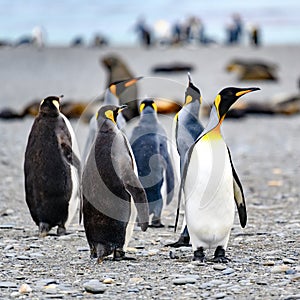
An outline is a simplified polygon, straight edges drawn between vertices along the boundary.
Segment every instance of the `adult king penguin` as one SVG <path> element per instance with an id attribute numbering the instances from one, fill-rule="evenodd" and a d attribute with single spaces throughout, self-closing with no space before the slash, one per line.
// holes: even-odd
<path id="1" fill-rule="evenodd" d="M 141 102 L 140 107 L 140 111 L 141 113 L 139 122 L 133 130 L 130 141 L 135 158 L 137 166 L 139 178 L 146 192 L 149 205 L 149 214 L 153 215 L 151 225 L 153 227 L 161 227 L 165 226 L 161 222 L 161 216 L 163 205 L 163 200 L 161 191 L 164 180 L 166 184 L 166 191 L 167 195 L 166 199 L 166 203 L 169 204 L 173 198 L 174 190 L 174 173 L 171 159 L 168 151 L 167 138 L 166 132 L 158 120 L 157 115 L 157 107 L 155 102 L 149 98 Z"/>
<path id="2" fill-rule="evenodd" d="M 185 101 L 183 106 L 181 110 L 176 114 L 175 119 L 176 124 L 175 129 L 175 135 L 177 150 L 179 154 L 180 158 L 180 172 L 182 177 L 182 175 L 185 156 L 187 152 L 190 147 L 200 135 L 204 128 L 200 121 L 199 116 L 200 112 L 200 108 L 202 101 L 202 97 L 200 91 L 192 82 L 190 74 L 188 72 L 188 78 L 189 82 L 185 94 Z M 185 219 L 184 220 L 183 225 L 183 229 L 179 238 L 177 242 L 166 245 L 173 247 L 189 246 L 190 239 Z"/>
<path id="3" fill-rule="evenodd" d="M 230 106 L 241 96 L 254 91 L 259 90 L 259 88 L 238 88 L 231 87 L 223 89 L 217 96 L 212 108 L 208 124 L 202 133 L 188 151 L 185 161 L 178 203 L 180 204 L 181 191 L 184 191 L 186 201 L 185 206 L 185 212 L 186 220 L 194 253 L 194 260 L 204 261 L 205 258 L 204 249 L 215 249 L 213 262 L 228 262 L 225 253 L 234 219 L 234 199 L 236 203 L 241 226 L 245 227 L 247 221 L 247 217 L 245 201 L 242 186 L 232 163 L 230 152 L 222 137 L 221 131 L 221 125 Z M 177 214 L 176 225 L 178 220 L 178 210 Z"/>
<path id="4" fill-rule="evenodd" d="M 126 89 L 133 85 L 135 85 L 138 80 L 142 79 L 142 77 L 138 77 L 122 81 L 118 81 L 110 84 L 108 88 L 105 91 L 103 105 L 112 105 L 119 106 L 120 104 L 119 95 L 123 93 Z M 89 126 L 89 131 L 87 139 L 85 145 L 82 158 L 83 163 L 85 163 L 91 147 L 94 141 L 98 131 L 98 123 L 95 115 L 90 119 Z M 123 129 L 126 125 L 126 121 L 121 112 L 117 116 L 117 124 L 119 129 Z"/>
<path id="5" fill-rule="evenodd" d="M 46 236 L 52 227 L 58 226 L 57 233 L 59 235 L 65 234 L 66 230 L 65 228 L 73 218 L 79 203 L 79 185 L 80 168 L 79 153 L 77 144 L 73 130 L 68 120 L 59 110 L 60 101 L 60 97 L 51 96 L 46 98 L 41 102 L 38 115 L 35 119 L 29 136 L 25 154 L 24 168 L 26 201 L 32 217 L 34 221 L 39 227 L 40 236 Z"/>
<path id="6" fill-rule="evenodd" d="M 82 206 L 83 220 L 86 236 L 90 247 L 91 257 L 97 257 L 99 264 L 104 258 L 112 253 L 115 260 L 126 259 L 124 251 L 127 245 L 133 230 L 133 222 L 137 219 L 131 198 L 133 199 L 138 213 L 138 219 L 142 230 L 145 231 L 148 226 L 149 215 L 146 194 L 136 174 L 136 167 L 131 148 L 127 139 L 123 132 L 119 130 L 116 124 L 117 116 L 124 107 L 109 105 L 101 107 L 97 114 L 98 130 L 97 135 L 86 162 L 82 177 L 82 183 L 83 201 Z"/>

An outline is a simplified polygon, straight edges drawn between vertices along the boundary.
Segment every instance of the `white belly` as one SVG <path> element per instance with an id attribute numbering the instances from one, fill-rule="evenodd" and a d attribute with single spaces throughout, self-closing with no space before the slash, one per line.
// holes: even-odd
<path id="1" fill-rule="evenodd" d="M 184 188 L 186 201 L 186 220 L 188 227 L 193 248 L 195 251 L 198 247 L 209 248 L 215 248 L 218 246 L 222 246 L 226 249 L 230 233 L 234 220 L 234 215 L 235 209 L 234 204 L 233 181 L 232 170 L 226 146 L 222 139 L 211 141 L 201 140 L 197 143 L 192 154 L 188 169 Z"/>

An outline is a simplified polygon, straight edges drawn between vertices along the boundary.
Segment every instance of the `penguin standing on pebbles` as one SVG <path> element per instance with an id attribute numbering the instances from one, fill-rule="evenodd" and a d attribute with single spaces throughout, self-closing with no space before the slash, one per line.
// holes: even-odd
<path id="1" fill-rule="evenodd" d="M 200 109 L 202 98 L 200 91 L 192 82 L 190 74 L 188 74 L 189 83 L 185 93 L 185 101 L 183 106 L 181 110 L 176 114 L 175 119 L 176 125 L 175 130 L 175 134 L 177 150 L 179 154 L 180 158 L 180 172 L 182 175 L 183 169 L 185 156 L 187 152 L 190 147 L 200 135 L 204 128 L 199 119 Z M 183 225 L 183 229 L 179 238 L 176 242 L 168 244 L 167 246 L 175 247 L 175 248 L 183 246 L 189 246 L 190 239 L 185 219 L 184 220 Z"/>
<path id="2" fill-rule="evenodd" d="M 164 181 L 166 184 L 166 203 L 169 204 L 172 200 L 174 192 L 174 173 L 171 159 L 168 151 L 167 138 L 166 132 L 160 123 L 157 117 L 157 107 L 155 102 L 151 99 L 146 99 L 141 102 L 140 107 L 141 116 L 139 122 L 133 130 L 130 141 L 135 158 L 137 166 L 139 178 L 146 192 L 149 205 L 149 214 L 153 215 L 151 225 L 151 227 L 165 227 L 161 222 L 161 216 L 163 205 L 162 188 Z"/>
<path id="3" fill-rule="evenodd" d="M 52 227 L 58 226 L 57 231 L 58 236 L 66 233 L 66 228 L 74 216 L 79 203 L 80 191 L 79 187 L 80 167 L 79 152 L 74 132 L 68 119 L 61 113 L 59 108 L 61 97 L 51 96 L 46 98 L 41 102 L 38 115 L 35 119 L 29 136 L 25 154 L 24 167 L 26 201 L 33 219 L 39 228 L 40 236 L 46 236 Z"/>
<path id="4" fill-rule="evenodd" d="M 138 77 L 136 78 L 132 78 L 127 80 L 119 81 L 110 84 L 108 88 L 105 91 L 103 105 L 113 105 L 117 106 L 120 105 L 120 101 L 119 96 L 128 88 L 133 85 L 135 85 L 138 80 L 142 79 L 142 77 Z M 91 147 L 97 134 L 98 130 L 98 123 L 96 119 L 95 115 L 90 119 L 89 126 L 89 131 L 87 139 L 85 145 L 82 158 L 83 164 L 85 163 Z M 122 113 L 119 113 L 117 117 L 117 122 L 118 128 L 122 130 L 126 125 L 126 121 Z"/>
<path id="5" fill-rule="evenodd" d="M 107 256 L 113 253 L 114 260 L 119 260 L 128 259 L 125 255 L 125 249 L 132 233 L 134 221 L 136 220 L 136 211 L 131 203 L 133 199 L 138 215 L 138 220 L 143 231 L 147 230 L 149 215 L 146 194 L 136 174 L 136 166 L 129 142 L 123 132 L 118 129 L 116 122 L 118 114 L 125 108 L 122 106 L 107 105 L 101 107 L 96 116 L 98 124 L 98 130 L 96 138 L 90 150 L 82 176 L 82 187 L 83 201 L 82 206 L 83 220 L 86 236 L 90 247 L 91 257 L 97 258 L 99 263 Z"/>
<path id="6" fill-rule="evenodd" d="M 222 90 L 217 96 L 213 105 L 208 124 L 200 136 L 190 148 L 186 156 L 181 184 L 178 204 L 180 205 L 181 192 L 184 191 L 186 201 L 185 206 L 185 212 L 186 220 L 194 253 L 194 260 L 205 261 L 204 249 L 215 249 L 213 262 L 228 262 L 225 253 L 234 219 L 234 201 L 236 202 L 241 226 L 245 227 L 247 219 L 246 207 L 242 187 L 232 162 L 230 152 L 222 137 L 221 131 L 221 125 L 230 106 L 237 101 L 239 97 L 253 91 L 259 90 L 259 88 L 238 88 L 230 87 Z M 175 229 L 177 224 L 179 207 L 178 205 Z"/>

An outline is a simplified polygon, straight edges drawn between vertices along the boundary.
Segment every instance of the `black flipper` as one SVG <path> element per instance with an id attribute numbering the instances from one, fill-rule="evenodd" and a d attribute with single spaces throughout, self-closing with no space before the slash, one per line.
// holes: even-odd
<path id="1" fill-rule="evenodd" d="M 246 205 L 243 190 L 241 183 L 235 170 L 233 164 L 231 157 L 230 151 L 228 147 L 227 148 L 228 152 L 232 169 L 233 179 L 234 197 L 238 211 L 239 219 L 240 219 L 240 223 L 243 228 L 246 226 L 247 220 L 247 216 Z"/>
<path id="2" fill-rule="evenodd" d="M 131 195 L 137 209 L 139 224 L 141 227 L 142 231 L 146 231 L 148 227 L 149 223 L 149 208 L 146 194 L 144 189 L 140 181 L 137 176 L 134 172 L 134 159 L 127 138 L 123 135 L 124 139 L 124 143 L 127 148 L 127 152 L 131 158 L 130 162 L 127 166 L 122 169 L 127 171 L 121 176 L 124 178 L 124 184 L 125 188 L 129 193 Z"/>
<path id="3" fill-rule="evenodd" d="M 168 150 L 167 143 L 165 140 L 160 146 L 160 152 L 164 159 L 166 163 L 166 183 L 167 197 L 166 202 L 168 205 L 172 201 L 174 194 L 174 180 L 175 182 L 174 176 L 174 172 L 172 163 Z"/>

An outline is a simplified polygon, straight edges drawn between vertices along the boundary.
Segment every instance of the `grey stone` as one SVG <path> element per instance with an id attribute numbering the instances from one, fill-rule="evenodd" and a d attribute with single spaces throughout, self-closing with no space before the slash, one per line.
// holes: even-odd
<path id="1" fill-rule="evenodd" d="M 221 274 L 227 275 L 231 274 L 235 272 L 235 270 L 231 268 L 227 268 L 221 272 L 223 273 Z"/>
<path id="2" fill-rule="evenodd" d="M 174 283 L 172 284 L 178 285 L 193 284 L 197 282 L 197 279 L 196 279 L 192 277 L 180 277 L 182 278 L 177 278 L 172 281 Z"/>
<path id="3" fill-rule="evenodd" d="M 15 288 L 17 287 L 16 283 L 9 281 L 0 281 L 0 288 Z"/>
<path id="4" fill-rule="evenodd" d="M 96 294 L 100 293 L 104 293 L 106 291 L 107 287 L 106 285 L 102 283 L 98 280 L 97 279 L 93 279 L 83 284 L 84 289 L 88 292 L 91 293 Z"/>

